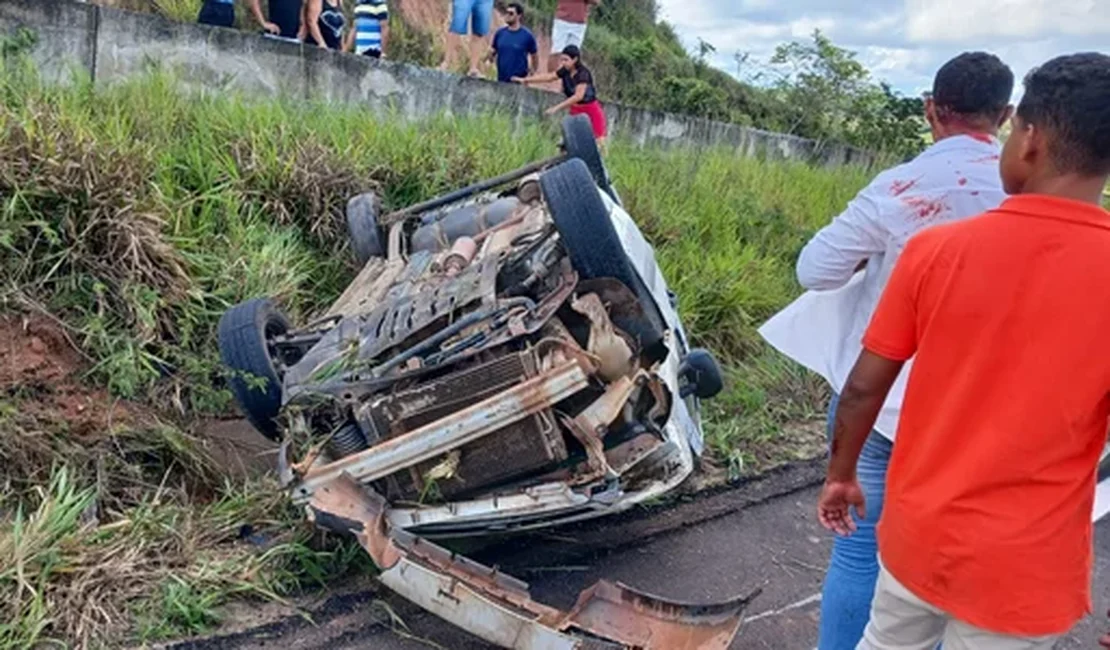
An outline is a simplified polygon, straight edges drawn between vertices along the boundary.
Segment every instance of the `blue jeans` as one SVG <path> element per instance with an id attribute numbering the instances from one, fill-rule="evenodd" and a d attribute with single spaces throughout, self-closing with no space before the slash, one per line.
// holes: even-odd
<path id="1" fill-rule="evenodd" d="M 874 429 L 864 444 L 857 467 L 857 475 L 864 495 L 866 516 L 864 520 L 857 519 L 857 530 L 851 536 L 835 538 L 822 594 L 818 650 L 854 650 L 861 639 L 868 620 L 879 571 L 876 526 L 880 518 L 885 490 L 885 479 L 894 443 Z M 828 434 L 831 443 L 834 418 L 839 396 L 834 395 L 829 407 Z"/>
<path id="2" fill-rule="evenodd" d="M 452 7 L 452 16 L 450 31 L 455 34 L 464 35 L 468 33 L 467 28 L 469 22 L 470 32 L 475 36 L 483 37 L 490 31 L 494 4 L 493 0 L 453 0 Z"/>

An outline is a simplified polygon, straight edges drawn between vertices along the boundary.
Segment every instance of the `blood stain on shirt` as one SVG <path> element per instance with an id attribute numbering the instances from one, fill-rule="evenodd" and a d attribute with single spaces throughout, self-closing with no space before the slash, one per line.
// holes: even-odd
<path id="1" fill-rule="evenodd" d="M 964 186 L 968 183 L 968 179 L 964 177 L 962 177 L 958 179 L 958 183 L 960 186 Z"/>
<path id="2" fill-rule="evenodd" d="M 985 163 L 998 161 L 1001 157 L 997 154 L 977 159 L 970 161 L 973 163 Z"/>
<path id="3" fill-rule="evenodd" d="M 917 196 L 919 197 L 907 197 L 902 199 L 903 203 L 913 210 L 917 217 L 921 219 L 929 219 L 937 216 L 949 209 L 943 199 L 932 199 Z"/>
<path id="4" fill-rule="evenodd" d="M 895 180 L 890 187 L 890 194 L 895 197 L 902 195 L 904 193 L 913 187 L 916 183 L 917 179 L 912 180 Z"/>

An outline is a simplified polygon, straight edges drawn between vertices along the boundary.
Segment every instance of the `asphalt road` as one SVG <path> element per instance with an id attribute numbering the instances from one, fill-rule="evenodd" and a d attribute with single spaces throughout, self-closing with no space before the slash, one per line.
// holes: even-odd
<path id="1" fill-rule="evenodd" d="M 811 467 L 774 481 L 718 494 L 668 511 L 611 522 L 600 522 L 552 535 L 515 540 L 476 552 L 477 557 L 531 583 L 534 598 L 566 608 L 579 592 L 603 576 L 664 597 L 697 601 L 721 599 L 761 588 L 731 649 L 735 650 L 776 649 L 812 650 L 816 643 L 820 586 L 832 539 L 816 524 L 814 513 L 817 492 Z M 317 610 L 315 627 L 296 617 L 203 644 L 191 644 L 178 647 L 254 649 L 269 648 L 406 650 L 433 647 L 468 650 L 491 647 L 391 595 L 355 588 L 351 594 L 337 595 Z M 1110 518 L 1096 526 L 1095 605 L 1098 612 L 1110 609 Z M 1060 649 L 1090 648 L 1110 624 L 1091 616 L 1056 646 Z"/>

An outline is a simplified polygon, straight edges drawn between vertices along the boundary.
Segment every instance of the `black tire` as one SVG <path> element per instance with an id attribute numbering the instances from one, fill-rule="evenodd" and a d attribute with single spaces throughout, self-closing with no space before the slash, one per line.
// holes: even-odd
<path id="1" fill-rule="evenodd" d="M 380 202 L 375 193 L 367 192 L 356 196 L 350 199 L 347 206 L 346 213 L 351 248 L 357 264 L 362 267 L 371 257 L 384 257 L 386 253 L 386 239 L 379 224 L 380 210 Z"/>
<path id="2" fill-rule="evenodd" d="M 596 140 L 590 120 L 584 114 L 565 117 L 562 123 L 563 146 L 569 158 L 576 158 L 584 162 L 594 180 L 595 184 L 619 204 L 619 200 L 613 189 Z"/>
<path id="3" fill-rule="evenodd" d="M 275 420 L 282 406 L 281 381 L 272 359 L 268 342 L 272 337 L 288 332 L 290 323 L 269 298 L 256 298 L 234 306 L 221 317 L 218 329 L 219 348 L 222 362 L 231 372 L 228 384 L 245 416 L 260 433 L 271 440 L 280 441 L 281 434 Z"/>
<path id="4" fill-rule="evenodd" d="M 666 353 L 663 345 L 665 326 L 652 296 L 630 262 L 610 219 L 605 204 L 595 189 L 592 176 L 585 163 L 579 159 L 571 159 L 545 171 L 539 179 L 547 206 L 574 268 L 583 279 L 600 278 L 614 278 L 629 288 L 636 296 L 643 307 L 645 317 L 641 323 L 616 323 L 637 339 L 647 355 L 653 358 Z"/>

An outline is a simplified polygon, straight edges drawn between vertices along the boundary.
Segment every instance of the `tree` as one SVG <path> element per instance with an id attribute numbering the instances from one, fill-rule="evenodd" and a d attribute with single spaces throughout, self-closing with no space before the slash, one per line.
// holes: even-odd
<path id="1" fill-rule="evenodd" d="M 869 148 L 887 150 L 900 155 L 915 153 L 923 147 L 922 131 L 924 126 L 922 100 L 899 96 L 886 84 L 874 82 L 865 66 L 857 60 L 856 53 L 837 46 L 818 30 L 814 31 L 811 43 L 792 42 L 778 46 L 770 61 L 771 67 L 778 77 L 770 89 L 784 118 L 784 127 L 787 132 L 818 139 L 834 139 Z"/>

